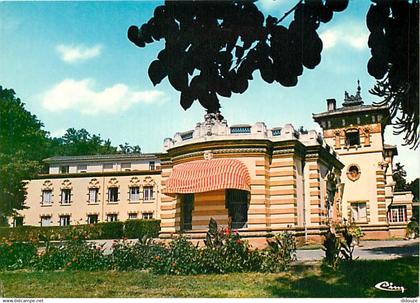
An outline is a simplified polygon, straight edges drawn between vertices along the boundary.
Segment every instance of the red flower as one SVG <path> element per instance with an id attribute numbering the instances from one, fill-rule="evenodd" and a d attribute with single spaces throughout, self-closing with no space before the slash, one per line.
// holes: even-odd
<path id="1" fill-rule="evenodd" d="M 225 233 L 227 236 L 230 236 L 231 232 L 232 231 L 228 228 L 226 228 Z"/>

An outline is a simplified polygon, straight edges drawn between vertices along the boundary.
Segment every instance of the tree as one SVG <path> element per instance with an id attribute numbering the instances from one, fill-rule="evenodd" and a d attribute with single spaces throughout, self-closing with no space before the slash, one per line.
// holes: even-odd
<path id="1" fill-rule="evenodd" d="M 117 153 L 117 148 L 112 146 L 110 140 L 103 140 L 100 135 L 90 134 L 87 130 L 83 128 L 79 130 L 73 128 L 69 128 L 64 135 L 60 138 L 52 138 L 51 140 L 52 152 L 51 156 L 63 155 L 70 156 L 84 155 L 107 154 Z"/>
<path id="2" fill-rule="evenodd" d="M 269 83 L 277 82 L 284 86 L 295 86 L 304 68 L 314 69 L 321 61 L 322 42 L 318 35 L 317 30 L 321 22 L 327 23 L 332 19 L 333 13 L 345 10 L 349 0 L 301 0 L 280 18 L 264 15 L 257 7 L 254 0 L 248 1 L 165 1 L 164 5 L 156 7 L 153 17 L 140 27 L 132 25 L 128 30 L 128 39 L 139 47 L 144 47 L 152 42 L 165 39 L 165 46 L 148 68 L 149 77 L 155 86 L 167 77 L 173 88 L 181 92 L 180 97 L 180 104 L 186 111 L 196 99 L 209 112 L 221 120 L 219 96 L 229 97 L 234 93 L 242 93 L 246 91 L 254 71 L 259 70 L 263 80 Z M 371 92 L 384 98 L 383 102 L 391 106 L 391 120 L 398 111 L 402 115 L 396 118 L 396 124 L 405 135 L 406 143 L 418 147 L 418 12 L 419 4 L 417 0 L 372 0 L 373 3 L 367 15 L 367 24 L 370 31 L 369 46 L 372 51 L 372 57 L 368 64 L 368 72 L 378 79 L 386 78 Z M 279 24 L 292 12 L 295 17 L 287 27 Z"/>
<path id="3" fill-rule="evenodd" d="M 3 223 L 6 216 L 13 214 L 13 210 L 22 208 L 25 195 L 25 191 L 22 181 L 33 177 L 41 168 L 40 161 L 45 157 L 48 144 L 46 136 L 47 133 L 42 129 L 43 125 L 38 119 L 24 108 L 24 105 L 19 98 L 16 98 L 14 90 L 8 89 L 3 89 L 0 85 L 0 224 Z"/>
<path id="4" fill-rule="evenodd" d="M 394 189 L 394 191 L 408 191 L 409 189 L 406 179 L 407 174 L 404 168 L 404 167 L 405 166 L 398 162 L 397 164 L 396 162 L 396 166 L 393 173 L 393 178 L 396 183 Z"/>
<path id="5" fill-rule="evenodd" d="M 395 135 L 404 134 L 405 143 L 417 149 L 419 142 L 419 134 L 418 130 L 419 124 L 419 1 L 415 0 L 411 4 L 407 1 L 376 1 L 370 7 L 366 17 L 367 25 L 370 32 L 368 45 L 371 49 L 372 56 L 368 63 L 368 73 L 378 79 L 377 83 L 370 92 L 375 95 L 381 97 L 382 101 L 378 105 L 388 105 L 390 109 L 390 117 L 393 121 Z"/>
<path id="6" fill-rule="evenodd" d="M 119 153 L 128 154 L 141 153 L 141 147 L 139 145 L 131 146 L 126 142 L 125 144 L 120 144 L 119 147 Z"/>

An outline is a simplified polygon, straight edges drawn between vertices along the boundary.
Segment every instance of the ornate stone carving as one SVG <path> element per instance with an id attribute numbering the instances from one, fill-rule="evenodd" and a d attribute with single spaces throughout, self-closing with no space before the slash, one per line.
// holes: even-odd
<path id="1" fill-rule="evenodd" d="M 53 183 L 49 180 L 47 180 L 43 182 L 42 187 L 43 190 L 53 190 Z"/>
<path id="2" fill-rule="evenodd" d="M 108 182 L 108 187 L 119 187 L 119 183 L 117 179 L 115 178 L 111 178 Z"/>
<path id="3" fill-rule="evenodd" d="M 61 189 L 72 189 L 72 182 L 69 180 L 67 179 L 63 181 L 61 185 Z"/>
<path id="4" fill-rule="evenodd" d="M 99 180 L 95 179 L 97 178 L 92 178 L 94 179 L 91 179 L 89 183 L 88 188 L 100 188 L 100 184 Z"/>
<path id="5" fill-rule="evenodd" d="M 131 178 L 129 182 L 129 187 L 140 187 L 141 183 L 140 179 L 137 177 L 135 176 Z"/>

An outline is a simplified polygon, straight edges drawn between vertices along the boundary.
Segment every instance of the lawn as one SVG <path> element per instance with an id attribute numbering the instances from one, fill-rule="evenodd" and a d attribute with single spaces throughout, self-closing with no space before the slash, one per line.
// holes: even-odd
<path id="1" fill-rule="evenodd" d="M 0 273 L 0 297 L 3 290 L 3 297 L 414 297 L 419 295 L 418 273 L 419 269 L 419 257 L 409 257 L 393 260 L 356 261 L 351 265 L 345 264 L 336 272 L 321 268 L 320 264 L 306 265 L 296 265 L 287 273 L 273 274 L 251 273 L 240 273 L 221 275 L 173 276 L 164 275 L 160 276 L 138 271 L 126 272 L 109 271 L 105 272 L 31 272 L 25 271 Z M 382 281 L 392 282 L 396 285 L 402 285 L 407 289 L 404 294 L 400 292 L 388 292 L 375 289 L 374 285 Z"/>

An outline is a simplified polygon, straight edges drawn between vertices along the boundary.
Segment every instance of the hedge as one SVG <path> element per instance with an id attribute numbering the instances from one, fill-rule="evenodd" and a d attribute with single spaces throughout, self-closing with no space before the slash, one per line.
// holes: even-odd
<path id="1" fill-rule="evenodd" d="M 159 234 L 160 228 L 160 221 L 158 220 L 129 220 L 124 223 L 124 235 L 126 238 L 130 238 L 132 239 L 137 238 L 137 239 L 141 238 L 145 236 L 151 237 L 155 237 Z"/>
<path id="2" fill-rule="evenodd" d="M 9 241 L 35 241 L 39 240 L 43 241 L 48 240 L 67 240 L 77 236 L 90 240 L 103 239 L 120 239 L 124 237 L 131 238 L 141 238 L 145 236 L 151 237 L 153 238 L 158 236 L 160 229 L 160 220 L 129 220 L 125 222 L 112 222 L 83 225 L 67 226 L 63 227 L 59 226 L 42 227 L 30 226 L 21 226 L 12 228 L 8 227 L 0 227 L 0 242 Z"/>

